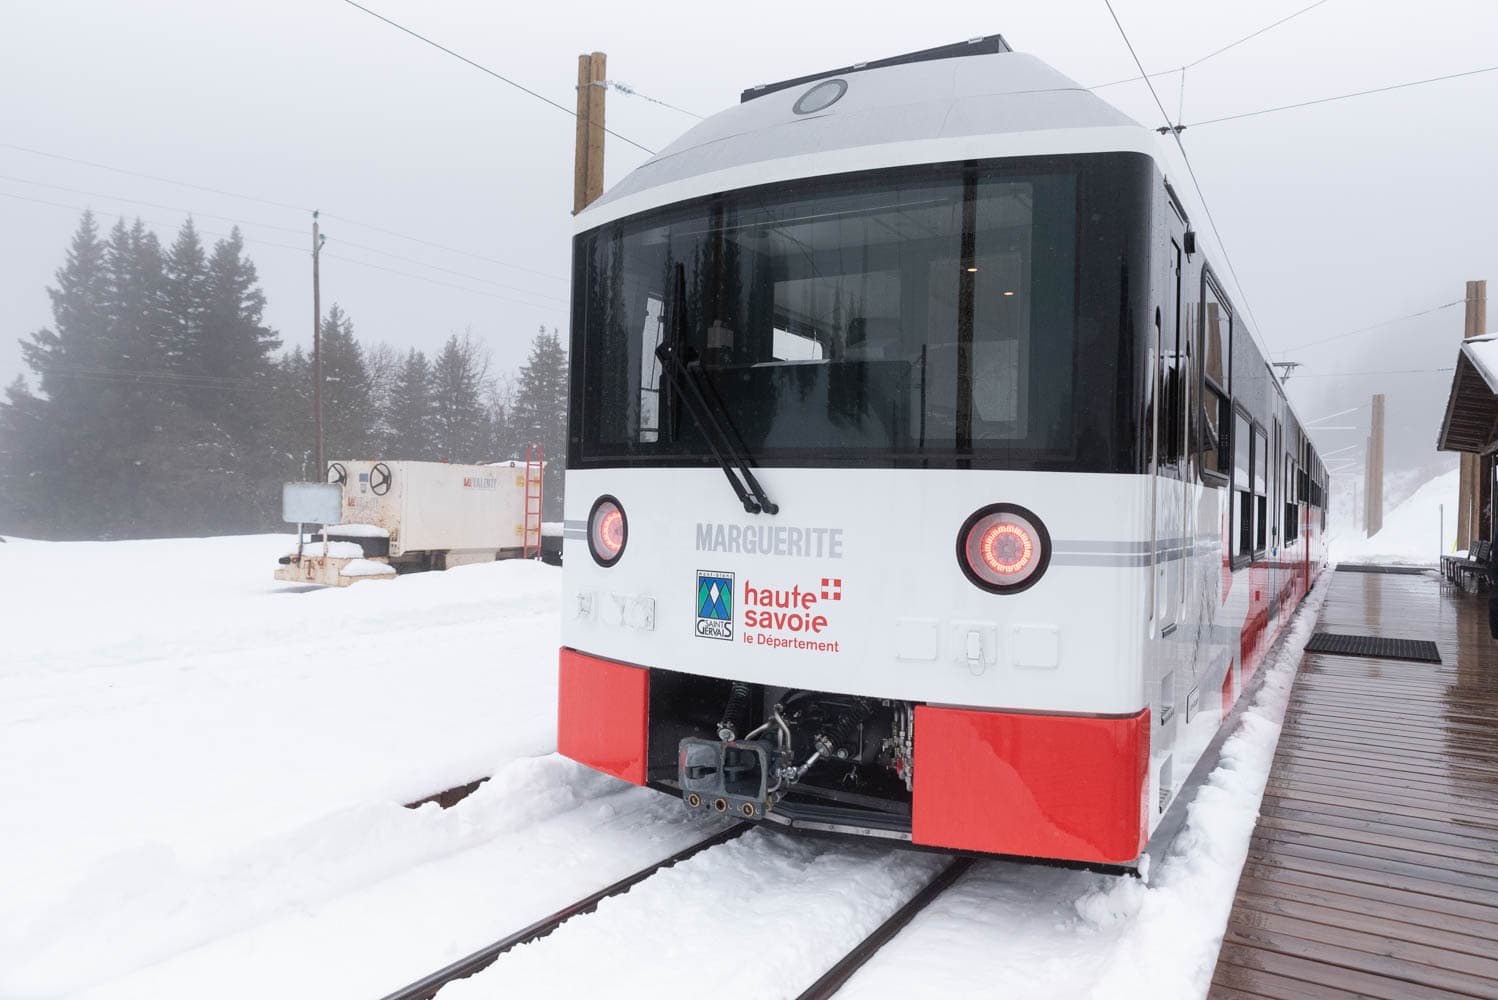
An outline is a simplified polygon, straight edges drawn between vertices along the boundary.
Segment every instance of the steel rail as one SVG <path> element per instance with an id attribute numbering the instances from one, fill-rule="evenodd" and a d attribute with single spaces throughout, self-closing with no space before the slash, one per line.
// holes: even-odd
<path id="1" fill-rule="evenodd" d="M 643 868 L 608 886 L 589 895 L 546 917 L 385 996 L 381 1000 L 431 1000 L 443 986 L 453 981 L 471 976 L 492 964 L 502 955 L 517 946 L 531 942 L 546 936 L 572 917 L 592 912 L 603 899 L 620 894 L 659 871 L 686 860 L 703 851 L 736 838 L 753 827 L 753 823 L 740 823 Z"/>
<path id="2" fill-rule="evenodd" d="M 897 934 L 922 910 L 938 897 L 972 866 L 974 859 L 970 857 L 959 857 L 950 863 L 910 900 L 888 918 L 802 993 L 796 1000 L 825 1000 L 838 992 L 841 987 L 891 939 Z"/>

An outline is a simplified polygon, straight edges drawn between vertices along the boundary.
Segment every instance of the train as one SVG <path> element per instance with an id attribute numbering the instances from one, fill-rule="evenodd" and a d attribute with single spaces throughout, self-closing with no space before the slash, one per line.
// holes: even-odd
<path id="1" fill-rule="evenodd" d="M 1105 867 L 1137 865 L 1326 561 L 1327 472 L 1223 276 L 1221 255 L 1200 238 L 1154 132 L 997 35 L 754 87 L 627 175 L 574 219 L 558 750 L 593 769 L 682 798 L 683 807 L 791 829 L 874 838 L 932 849 Z"/>

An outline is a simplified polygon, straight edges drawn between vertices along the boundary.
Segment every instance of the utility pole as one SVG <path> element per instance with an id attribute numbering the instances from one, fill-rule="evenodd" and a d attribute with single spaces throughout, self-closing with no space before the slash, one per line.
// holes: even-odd
<path id="1" fill-rule="evenodd" d="M 578 56 L 578 68 L 573 215 L 579 213 L 602 194 L 604 166 L 606 55 L 600 51 Z"/>
<path id="2" fill-rule="evenodd" d="M 1384 394 L 1374 394 L 1372 398 L 1370 431 L 1365 472 L 1365 535 L 1370 538 L 1381 530 L 1384 505 L 1383 501 L 1385 400 Z"/>
<path id="3" fill-rule="evenodd" d="M 1463 452 L 1460 457 L 1459 488 L 1457 511 L 1456 547 L 1470 551 L 1472 543 L 1478 540 L 1481 533 L 1477 523 L 1479 515 L 1478 497 L 1480 486 L 1482 459 L 1479 455 Z M 1466 281 L 1464 340 L 1486 333 L 1486 280 Z"/>
<path id="4" fill-rule="evenodd" d="M 314 322 L 313 356 L 312 360 L 313 380 L 313 412 L 315 431 L 315 462 L 317 480 L 322 481 L 326 476 L 323 447 L 322 387 L 323 382 L 321 366 L 320 341 L 321 312 L 320 307 L 320 276 L 319 271 L 320 253 L 325 237 L 319 233 L 318 211 L 313 210 L 312 241 Z"/>

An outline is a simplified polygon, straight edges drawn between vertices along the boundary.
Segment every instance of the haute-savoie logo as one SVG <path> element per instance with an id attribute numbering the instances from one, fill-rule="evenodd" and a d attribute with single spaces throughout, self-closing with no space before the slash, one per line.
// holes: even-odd
<path id="1" fill-rule="evenodd" d="M 698 570 L 697 574 L 695 631 L 698 636 L 731 641 L 734 637 L 734 615 L 733 598 L 735 576 L 731 573 Z"/>
<path id="2" fill-rule="evenodd" d="M 697 570 L 695 634 L 701 637 L 732 641 L 736 638 L 749 645 L 832 653 L 840 652 L 840 640 L 835 637 L 831 617 L 833 610 L 842 600 L 843 579 L 836 577 L 821 577 L 816 582 L 796 583 L 789 587 L 757 586 L 747 579 L 740 594 L 743 631 L 735 631 L 735 575 L 727 572 Z"/>

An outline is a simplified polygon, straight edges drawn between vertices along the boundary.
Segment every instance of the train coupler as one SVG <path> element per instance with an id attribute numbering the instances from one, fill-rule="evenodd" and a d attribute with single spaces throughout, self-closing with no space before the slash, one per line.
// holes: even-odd
<path id="1" fill-rule="evenodd" d="M 692 809 L 705 808 L 750 819 L 763 817 L 773 805 L 780 780 L 778 773 L 779 750 L 771 743 L 761 740 L 735 740 L 725 741 L 686 737 L 679 744 L 679 782 L 684 802 Z"/>

